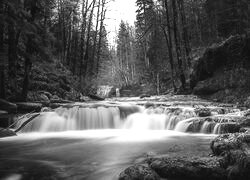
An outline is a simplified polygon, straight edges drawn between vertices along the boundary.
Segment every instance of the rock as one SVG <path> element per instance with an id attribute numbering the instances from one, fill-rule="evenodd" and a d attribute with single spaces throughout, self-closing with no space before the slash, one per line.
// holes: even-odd
<path id="1" fill-rule="evenodd" d="M 228 178 L 229 180 L 233 180 L 250 179 L 250 170 L 249 172 L 250 166 L 250 145 L 250 134 L 244 133 L 237 133 L 233 134 L 230 134 L 222 135 L 214 139 L 211 144 L 211 148 L 214 154 L 217 155 L 223 155 L 223 159 L 221 162 L 222 166 L 227 169 L 228 174 Z"/>
<path id="2" fill-rule="evenodd" d="M 146 165 L 136 165 L 129 167 L 122 172 L 121 172 L 119 176 L 119 180 L 160 180 L 160 177 L 151 169 Z"/>
<path id="3" fill-rule="evenodd" d="M 201 180 L 226 180 L 226 171 L 220 166 L 219 159 L 210 157 L 203 158 L 201 157 L 180 157 L 170 158 L 166 157 L 168 158 L 160 158 L 152 159 L 150 165 L 150 166 L 159 176 L 163 178 L 176 179 L 181 179 L 186 178 L 184 179 Z"/>
<path id="4" fill-rule="evenodd" d="M 244 107 L 245 106 L 249 108 L 250 108 L 250 95 L 244 103 Z"/>
<path id="5" fill-rule="evenodd" d="M 250 141 L 250 135 L 247 135 L 243 133 L 235 133 L 233 134 L 227 134 L 221 135 L 215 138 L 211 143 L 210 147 L 214 155 L 218 155 L 217 156 L 225 154 L 230 151 L 233 150 L 242 149 L 245 143 L 249 143 Z"/>
<path id="6" fill-rule="evenodd" d="M 16 133 L 14 131 L 7 129 L 0 128 L 0 138 L 8 137 L 12 136 L 16 136 Z"/>
<path id="7" fill-rule="evenodd" d="M 44 94 L 45 95 L 50 99 L 51 99 L 53 95 L 49 92 L 45 91 L 39 91 L 40 94 Z"/>
<path id="8" fill-rule="evenodd" d="M 241 133 L 250 134 L 250 126 L 249 128 L 243 127 L 242 127 L 239 132 Z"/>
<path id="9" fill-rule="evenodd" d="M 15 103 L 17 104 L 17 108 L 18 112 L 37 112 L 41 111 L 42 107 L 42 104 L 41 103 L 37 103 L 21 102 L 17 102 L 19 103 Z"/>
<path id="10" fill-rule="evenodd" d="M 10 113 L 11 112 L 16 112 L 17 110 L 17 105 L 15 104 L 2 99 L 0 99 L 0 109 L 6 111 Z"/>
<path id="11" fill-rule="evenodd" d="M 41 112 L 52 112 L 52 109 L 49 107 L 43 107 L 41 110 Z"/>
<path id="12" fill-rule="evenodd" d="M 140 99 L 152 97 L 150 95 L 146 94 L 142 94 L 140 97 Z"/>
<path id="13" fill-rule="evenodd" d="M 42 91 L 39 91 L 35 92 L 28 92 L 28 95 L 27 100 L 30 102 L 38 102 L 49 103 L 49 97 L 45 94 L 50 94 L 47 92 Z"/>
<path id="14" fill-rule="evenodd" d="M 53 95 L 51 98 L 51 100 L 60 100 L 60 99 L 57 95 Z"/>
<path id="15" fill-rule="evenodd" d="M 54 103 L 59 103 L 63 104 L 68 103 L 72 103 L 73 101 L 66 100 L 62 99 L 51 99 L 51 101 L 49 102 Z"/>
<path id="16" fill-rule="evenodd" d="M 243 121 L 240 123 L 240 127 L 250 127 L 250 118 L 247 118 L 247 119 Z"/>
<path id="17" fill-rule="evenodd" d="M 99 101 L 104 101 L 106 99 L 93 94 L 90 94 L 88 95 L 91 99 Z"/>
<path id="18" fill-rule="evenodd" d="M 195 109 L 195 113 L 200 117 L 207 117 L 212 115 L 211 111 L 209 109 L 203 108 L 204 109 L 201 108 L 199 109 Z"/>
<path id="19" fill-rule="evenodd" d="M 60 107 L 64 104 L 58 103 L 50 103 L 50 108 L 55 109 Z"/>

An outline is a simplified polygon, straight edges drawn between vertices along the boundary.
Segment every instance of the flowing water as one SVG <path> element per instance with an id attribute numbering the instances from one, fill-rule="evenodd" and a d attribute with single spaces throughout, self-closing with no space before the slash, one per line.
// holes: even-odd
<path id="1" fill-rule="evenodd" d="M 195 111 L 195 104 L 183 102 L 173 105 L 173 103 L 157 101 L 152 104 L 130 101 L 132 102 L 123 102 L 115 101 L 100 103 L 82 103 L 56 109 L 54 112 L 46 112 L 42 113 L 36 118 L 23 127 L 16 137 L 5 138 L 0 140 L 0 179 L 12 180 L 27 179 L 73 179 L 108 180 L 117 179 L 120 172 L 128 166 L 148 156 L 156 154 L 181 155 L 204 155 L 209 153 L 209 142 L 215 136 L 211 133 L 220 133 L 221 125 L 225 121 L 221 120 L 217 123 L 213 123 L 205 121 L 195 130 L 200 134 L 190 134 L 184 133 L 189 129 L 197 115 Z M 17 123 L 16 128 L 20 128 L 27 119 L 23 119 Z"/>

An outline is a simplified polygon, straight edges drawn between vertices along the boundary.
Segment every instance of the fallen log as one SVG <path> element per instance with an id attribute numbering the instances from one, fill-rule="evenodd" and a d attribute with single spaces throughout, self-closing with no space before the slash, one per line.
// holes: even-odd
<path id="1" fill-rule="evenodd" d="M 17 105 L 15 104 L 2 99 L 0 99 L 0 109 L 6 111 L 10 113 L 11 112 L 16 112 L 17 110 Z"/>

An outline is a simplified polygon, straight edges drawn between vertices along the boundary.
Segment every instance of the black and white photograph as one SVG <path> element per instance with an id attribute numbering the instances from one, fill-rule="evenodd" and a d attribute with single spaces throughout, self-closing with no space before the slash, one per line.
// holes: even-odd
<path id="1" fill-rule="evenodd" d="M 0 0 L 0 180 L 250 180 L 250 0 Z"/>

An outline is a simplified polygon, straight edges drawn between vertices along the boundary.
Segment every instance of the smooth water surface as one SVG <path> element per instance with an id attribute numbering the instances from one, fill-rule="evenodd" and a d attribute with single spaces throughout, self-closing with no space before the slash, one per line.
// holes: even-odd
<path id="1" fill-rule="evenodd" d="M 149 130 L 116 130 L 100 130 L 78 131 L 51 133 L 33 133 L 21 134 L 17 137 L 6 138 L 0 140 L 0 179 L 13 180 L 26 179 L 77 179 L 100 180 L 108 180 L 117 179 L 119 174 L 123 169 L 148 156 L 158 154 L 179 155 L 183 156 L 194 155 L 209 155 L 209 142 L 215 136 L 211 135 L 194 135 L 181 133 L 173 131 Z"/>

